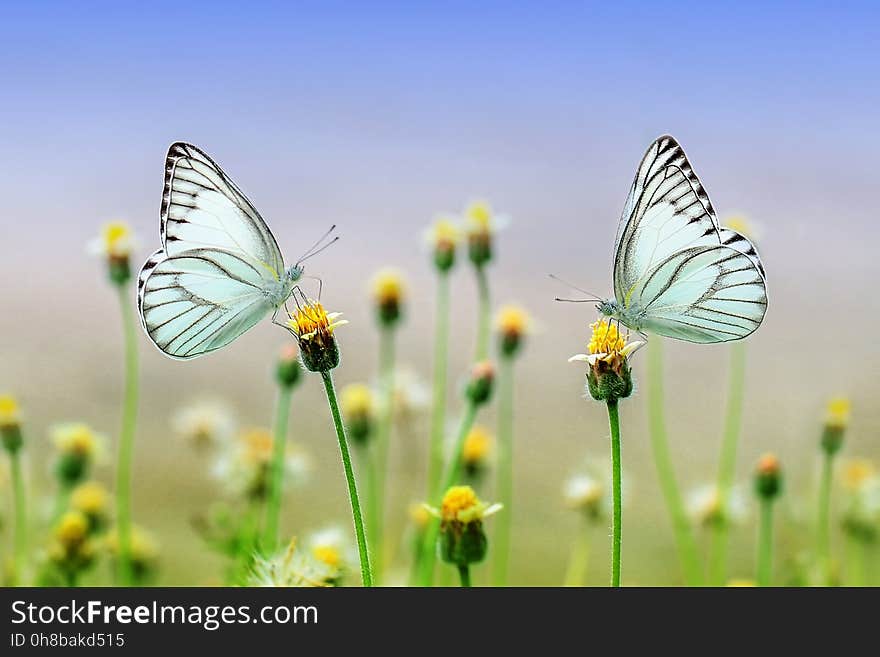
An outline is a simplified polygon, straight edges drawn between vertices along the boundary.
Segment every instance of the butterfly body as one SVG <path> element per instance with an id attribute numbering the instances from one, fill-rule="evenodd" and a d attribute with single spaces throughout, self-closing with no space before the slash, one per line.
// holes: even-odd
<path id="1" fill-rule="evenodd" d="M 138 306 L 142 324 L 150 340 L 165 354 L 176 359 L 191 359 L 222 348 L 286 302 L 304 271 L 300 263 L 286 268 L 276 240 L 255 208 L 234 183 L 208 155 L 193 145 L 179 142 L 170 147 L 166 158 L 165 179 L 161 209 L 161 247 L 150 256 L 141 270 L 138 281 Z"/>
<path id="2" fill-rule="evenodd" d="M 762 322 L 767 306 L 765 270 L 755 247 L 744 235 L 720 226 L 709 198 L 677 141 L 669 135 L 659 138 L 649 147 L 640 164 L 626 202 L 617 232 L 613 275 L 615 296 L 596 305 L 600 314 L 614 318 L 631 329 L 698 343 L 710 343 L 741 339 L 755 331 Z"/>

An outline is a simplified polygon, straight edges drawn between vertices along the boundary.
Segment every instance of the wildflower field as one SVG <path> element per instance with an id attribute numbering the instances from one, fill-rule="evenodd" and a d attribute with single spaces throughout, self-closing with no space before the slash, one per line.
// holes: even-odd
<path id="1" fill-rule="evenodd" d="M 95 114 L 75 136 L 47 108 L 41 84 L 55 77 L 57 61 L 36 59 L 24 106 L 34 109 L 9 151 L 22 153 L 14 178 L 0 183 L 4 209 L 0 325 L 0 582 L 7 586 L 880 586 L 880 414 L 876 400 L 880 353 L 869 331 L 880 316 L 874 297 L 876 220 L 862 202 L 876 184 L 865 173 L 877 147 L 870 102 L 854 102 L 848 127 L 835 136 L 803 134 L 828 115 L 808 83 L 789 89 L 785 60 L 761 71 L 779 84 L 781 103 L 806 113 L 795 121 L 765 97 L 755 75 L 741 85 L 751 104 L 733 127 L 726 110 L 690 97 L 658 101 L 650 115 L 630 112 L 632 90 L 619 102 L 620 117 L 594 106 L 579 119 L 569 109 L 587 102 L 545 71 L 578 72 L 584 63 L 548 39 L 539 76 L 522 54 L 506 64 L 480 63 L 492 81 L 518 71 L 547 97 L 516 105 L 523 92 L 500 85 L 488 99 L 465 59 L 438 63 L 438 90 L 472 93 L 477 113 L 455 107 L 438 117 L 434 89 L 410 98 L 402 83 L 422 78 L 391 66 L 360 31 L 354 39 L 392 105 L 412 103 L 410 119 L 377 114 L 348 71 L 316 58 L 318 69 L 353 84 L 327 97 L 298 89 L 270 93 L 246 135 L 235 132 L 246 120 L 221 101 L 250 98 L 261 82 L 245 75 L 229 89 L 217 70 L 193 84 L 205 94 L 175 117 L 151 118 L 160 105 L 140 91 L 165 76 L 162 61 L 146 62 L 135 41 L 122 48 L 122 60 L 138 63 L 137 88 L 120 90 L 121 112 L 99 79 L 117 64 L 79 59 L 72 77 L 95 92 L 82 105 Z M 733 230 L 758 251 L 738 250 L 767 286 L 746 338 L 706 345 L 631 328 L 611 302 L 616 225 L 640 155 L 666 129 L 681 139 L 691 159 L 678 169 L 698 173 L 713 201 L 717 236 Z M 285 259 L 262 258 L 266 312 L 228 336 L 214 322 L 176 330 L 177 315 L 156 309 L 195 298 L 152 301 L 196 270 L 167 270 L 192 218 L 172 194 L 198 196 L 191 178 L 176 190 L 172 164 L 194 162 L 240 206 L 243 224 L 253 201 Z M 242 59 L 288 83 L 322 84 L 304 64 L 285 68 L 252 41 Z M 49 135 L 58 153 L 46 165 L 20 141 Z M 212 275 L 239 282 L 243 275 L 229 261 L 211 261 Z M 859 101 L 874 93 L 833 78 Z M 60 42 L 71 53 L 84 37 L 66 35 Z M 831 62 L 840 71 L 851 57 L 835 50 Z M 116 144 L 116 132 L 138 134 L 131 144 Z M 596 85 L 607 70 L 588 65 Z M 776 46 L 755 37 L 760 53 Z M 624 18 L 605 16 L 609 30 Z"/>

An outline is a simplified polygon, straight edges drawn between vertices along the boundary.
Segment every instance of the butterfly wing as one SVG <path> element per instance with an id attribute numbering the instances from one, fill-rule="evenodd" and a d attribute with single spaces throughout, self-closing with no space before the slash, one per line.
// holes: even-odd
<path id="1" fill-rule="evenodd" d="M 143 326 L 152 342 L 168 356 L 178 359 L 191 359 L 223 347 L 260 321 L 274 306 L 265 293 L 266 286 L 272 283 L 259 262 L 236 253 L 213 248 L 195 248 L 172 255 L 160 249 L 149 258 L 140 273 L 138 285 L 138 305 Z"/>
<path id="2" fill-rule="evenodd" d="M 165 177 L 161 209 L 161 240 L 167 254 L 173 256 L 194 248 L 215 248 L 238 254 L 255 261 L 278 281 L 284 272 L 283 258 L 275 238 L 254 207 L 237 186 L 207 154 L 191 144 L 178 142 L 171 145 L 166 158 Z"/>
<path id="3" fill-rule="evenodd" d="M 756 330 L 762 321 L 766 310 L 766 293 L 763 273 L 749 256 L 727 245 L 688 247 L 667 258 L 636 285 L 632 297 L 645 313 L 642 328 L 657 334 L 697 343 L 720 342 L 744 338 Z"/>
<path id="4" fill-rule="evenodd" d="M 748 239 L 732 230 L 719 227 L 713 205 L 680 146 L 672 136 L 662 136 L 651 145 L 642 159 L 626 202 L 615 242 L 614 285 L 616 299 L 626 310 L 645 313 L 640 326 L 659 334 L 695 342 L 717 342 L 745 337 L 759 325 L 767 308 L 763 266 L 754 247 Z M 749 284 L 730 288 L 727 284 L 738 276 Z"/>

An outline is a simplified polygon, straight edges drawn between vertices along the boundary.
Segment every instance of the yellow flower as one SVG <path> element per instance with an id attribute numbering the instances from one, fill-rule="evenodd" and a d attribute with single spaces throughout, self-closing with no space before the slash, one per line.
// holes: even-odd
<path id="1" fill-rule="evenodd" d="M 218 401 L 208 400 L 203 400 L 194 403 L 176 412 L 172 419 L 172 428 L 176 434 L 198 449 L 215 447 L 229 442 L 235 430 L 235 420 L 232 415 L 227 404 Z"/>
<path id="2" fill-rule="evenodd" d="M 505 222 L 505 218 L 496 216 L 487 202 L 483 201 L 476 201 L 469 204 L 464 211 L 464 220 L 465 230 L 468 238 L 469 252 L 470 259 L 476 266 L 480 267 L 491 260 L 494 235 Z"/>
<path id="3" fill-rule="evenodd" d="M 365 384 L 359 383 L 346 385 L 341 392 L 341 404 L 343 413 L 346 417 L 357 416 L 373 416 L 375 405 L 374 395 L 371 388 Z"/>
<path id="4" fill-rule="evenodd" d="M 851 491 L 857 491 L 862 488 L 865 483 L 875 478 L 878 474 L 876 467 L 869 459 L 853 459 L 846 463 L 842 471 L 842 478 L 845 487 Z"/>
<path id="5" fill-rule="evenodd" d="M 531 319 L 528 313 L 521 307 L 514 305 L 505 305 L 498 313 L 496 317 L 496 327 L 500 337 L 500 346 L 502 354 L 506 356 L 512 356 L 519 348 L 523 338 L 529 331 L 531 327 Z"/>
<path id="6" fill-rule="evenodd" d="M 825 421 L 826 427 L 838 429 L 844 429 L 848 426 L 850 417 L 851 403 L 849 399 L 844 397 L 836 397 L 829 400 L 827 407 Z"/>
<path id="7" fill-rule="evenodd" d="M 286 550 L 270 558 L 258 558 L 255 562 L 251 574 L 248 579 L 248 585 L 263 587 L 330 587 L 338 576 L 338 570 L 315 557 L 311 552 L 298 549 L 293 539 Z"/>
<path id="8" fill-rule="evenodd" d="M 628 397 L 632 393 L 633 387 L 631 372 L 627 359 L 645 343 L 641 341 L 628 342 L 620 333 L 617 325 L 609 320 L 601 319 L 590 325 L 591 333 L 587 354 L 577 354 L 569 358 L 569 362 L 586 362 L 589 366 L 587 377 L 588 390 L 593 399 L 612 401 Z"/>
<path id="9" fill-rule="evenodd" d="M 467 524 L 481 520 L 498 512 L 503 507 L 499 504 L 489 505 L 479 499 L 472 487 L 464 485 L 449 487 L 443 498 L 439 515 L 442 521 L 446 523 L 457 522 Z"/>
<path id="10" fill-rule="evenodd" d="M 727 582 L 727 587 L 755 587 L 756 583 L 752 580 L 746 579 L 732 579 Z"/>
<path id="11" fill-rule="evenodd" d="M 420 531 L 427 527 L 431 517 L 431 513 L 425 505 L 421 503 L 412 503 L 409 507 L 409 517 L 416 529 Z"/>
<path id="12" fill-rule="evenodd" d="M 21 420 L 19 404 L 15 398 L 9 395 L 0 395 L 0 426 L 15 426 L 19 425 Z"/>
<path id="13" fill-rule="evenodd" d="M 753 242 L 758 236 L 760 232 L 757 226 L 744 215 L 733 215 L 726 218 L 722 226 L 731 229 L 742 235 Z"/>
<path id="14" fill-rule="evenodd" d="M 339 527 L 330 527 L 313 533 L 309 538 L 307 543 L 311 550 L 313 556 L 318 560 L 338 572 L 342 569 L 346 560 L 345 553 L 348 547 L 345 534 Z"/>
<path id="15" fill-rule="evenodd" d="M 347 320 L 340 320 L 341 313 L 327 313 L 322 304 L 314 300 L 307 300 L 302 306 L 298 306 L 296 311 L 289 318 L 287 324 L 288 330 L 295 336 L 298 341 L 303 364 L 308 370 L 315 372 L 325 372 L 338 366 L 339 358 L 338 346 L 334 336 L 334 329 L 347 323 Z"/>
<path id="16" fill-rule="evenodd" d="M 465 439 L 462 454 L 462 460 L 466 468 L 471 469 L 477 469 L 482 466 L 488 457 L 493 443 L 492 436 L 484 427 L 478 425 L 473 427 Z"/>
<path id="17" fill-rule="evenodd" d="M 92 251 L 110 258 L 121 259 L 129 257 L 137 244 L 132 229 L 127 223 L 120 221 L 107 222 L 102 226 L 99 237 L 92 244 Z"/>
<path id="18" fill-rule="evenodd" d="M 400 304 L 405 294 L 405 284 L 401 272 L 394 268 L 383 268 L 375 274 L 372 280 L 371 287 L 373 296 L 377 304 L 381 305 L 391 303 Z"/>
<path id="19" fill-rule="evenodd" d="M 70 502 L 72 509 L 80 512 L 90 518 L 97 519 L 104 518 L 107 514 L 110 499 L 109 494 L 105 486 L 96 481 L 90 481 L 77 486 L 72 493 Z"/>
<path id="20" fill-rule="evenodd" d="M 89 526 L 89 522 L 87 517 L 82 513 L 78 511 L 68 511 L 62 516 L 55 529 L 54 535 L 59 544 L 64 547 L 66 551 L 71 551 L 88 538 Z"/>
<path id="21" fill-rule="evenodd" d="M 83 423 L 69 423 L 58 425 L 52 429 L 52 438 L 56 448 L 62 455 L 74 455 L 86 459 L 93 459 L 100 450 L 103 439 L 100 435 L 95 433 L 89 426 Z"/>
<path id="22" fill-rule="evenodd" d="M 240 433 L 231 446 L 220 455 L 213 472 L 216 478 L 235 496 L 244 496 L 252 500 L 263 500 L 268 492 L 274 437 L 267 428 L 251 428 Z M 302 481 L 309 468 L 308 460 L 301 447 L 295 444 L 287 444 L 284 465 L 287 483 L 298 483 Z"/>

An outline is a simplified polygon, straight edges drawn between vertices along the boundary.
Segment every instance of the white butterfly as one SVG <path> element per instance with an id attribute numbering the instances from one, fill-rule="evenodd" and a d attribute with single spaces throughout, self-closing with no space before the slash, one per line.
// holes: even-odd
<path id="1" fill-rule="evenodd" d="M 166 158 L 164 187 L 161 208 L 161 248 L 148 258 L 140 273 L 138 283 L 138 306 L 143 326 L 151 341 L 165 354 L 176 359 L 191 359 L 221 348 L 255 325 L 271 311 L 277 312 L 290 296 L 303 273 L 302 261 L 316 252 L 321 240 L 296 264 L 287 269 L 275 238 L 257 211 L 236 185 L 209 156 L 193 145 L 180 142 L 171 145 Z"/>
<path id="2" fill-rule="evenodd" d="M 764 267 L 752 243 L 744 236 L 732 230 L 720 227 L 708 196 L 676 140 L 668 135 L 659 138 L 649 147 L 640 164 L 626 202 L 617 232 L 613 273 L 615 299 L 600 301 L 597 307 L 601 314 L 617 319 L 632 330 L 650 332 L 695 343 L 712 343 L 741 339 L 755 331 L 762 322 L 767 305 Z"/>

